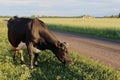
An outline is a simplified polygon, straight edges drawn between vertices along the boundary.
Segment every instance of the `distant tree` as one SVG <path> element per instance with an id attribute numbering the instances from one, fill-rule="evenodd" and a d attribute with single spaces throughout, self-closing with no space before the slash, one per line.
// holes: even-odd
<path id="1" fill-rule="evenodd" d="M 111 19 L 112 18 L 115 16 L 111 15 Z"/>
<path id="2" fill-rule="evenodd" d="M 120 14 L 119 12 L 118 18 L 120 18 Z"/>

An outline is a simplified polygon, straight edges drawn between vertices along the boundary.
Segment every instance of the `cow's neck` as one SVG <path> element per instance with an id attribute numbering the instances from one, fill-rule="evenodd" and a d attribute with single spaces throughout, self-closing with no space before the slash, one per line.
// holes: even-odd
<path id="1" fill-rule="evenodd" d="M 40 49 L 41 48 L 43 50 L 49 49 L 50 50 L 54 53 L 59 49 L 56 47 L 56 43 L 59 41 L 55 41 L 54 43 L 49 43 L 49 42 L 46 44 L 41 45 Z"/>
<path id="2" fill-rule="evenodd" d="M 49 48 L 47 49 L 51 50 L 55 55 L 58 50 L 58 47 L 56 45 L 57 41 L 53 44 L 49 44 Z"/>
<path id="3" fill-rule="evenodd" d="M 45 43 L 46 44 L 42 43 L 44 44 L 40 47 L 43 47 L 45 49 L 49 49 L 53 52 L 55 52 L 57 50 L 56 43 L 58 43 L 59 42 L 55 36 L 54 37 L 54 33 L 53 35 L 51 31 L 50 32 L 47 28 L 43 30 L 41 34 L 41 37 L 44 39 Z"/>

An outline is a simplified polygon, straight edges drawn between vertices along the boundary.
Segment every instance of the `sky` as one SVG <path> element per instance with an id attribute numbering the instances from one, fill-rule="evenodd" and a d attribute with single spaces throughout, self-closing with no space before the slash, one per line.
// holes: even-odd
<path id="1" fill-rule="evenodd" d="M 0 16 L 12 16 L 16 15 L 21 16 L 29 16 L 33 15 L 46 16 L 74 16 L 89 15 L 98 17 L 113 15 L 118 15 L 120 12 L 120 0 L 0 0 Z"/>

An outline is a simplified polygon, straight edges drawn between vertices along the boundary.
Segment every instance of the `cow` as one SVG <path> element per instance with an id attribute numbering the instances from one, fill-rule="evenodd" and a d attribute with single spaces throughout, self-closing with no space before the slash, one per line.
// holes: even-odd
<path id="1" fill-rule="evenodd" d="M 19 47 L 21 44 L 22 42 L 22 44 L 26 45 L 29 56 L 30 62 L 30 68 L 34 68 L 33 67 L 38 65 L 37 62 L 38 53 L 42 50 L 44 50 L 48 49 L 52 51 L 60 62 L 61 62 L 65 65 L 70 64 L 72 61 L 69 55 L 68 49 L 67 47 L 67 43 L 65 42 L 60 42 L 51 31 L 50 31 L 45 23 L 37 18 L 22 18 L 22 17 L 20 18 L 15 16 L 15 17 L 10 18 L 8 21 L 7 28 L 8 26 L 8 39 L 9 41 L 12 46 L 12 50 L 16 51 L 15 52 L 13 58 L 14 61 L 16 61 L 16 57 L 17 53 L 20 53 L 21 57 L 21 63 L 25 62 L 24 61 L 22 47 L 24 45 L 22 45 L 20 49 Z"/>

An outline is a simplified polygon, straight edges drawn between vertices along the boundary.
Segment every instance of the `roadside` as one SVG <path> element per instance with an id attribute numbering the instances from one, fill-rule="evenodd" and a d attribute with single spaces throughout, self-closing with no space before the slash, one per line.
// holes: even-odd
<path id="1" fill-rule="evenodd" d="M 109 40 L 107 39 L 103 39 L 95 37 L 88 36 L 82 35 L 77 35 L 59 31 L 53 31 L 58 39 L 62 41 L 68 42 L 70 45 L 69 49 L 79 53 L 86 56 L 91 58 L 99 62 L 108 66 L 110 66 L 118 70 L 120 70 L 120 61 L 119 63 L 120 59 L 120 41 Z"/>

